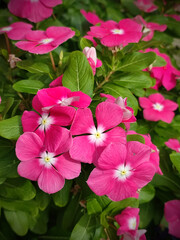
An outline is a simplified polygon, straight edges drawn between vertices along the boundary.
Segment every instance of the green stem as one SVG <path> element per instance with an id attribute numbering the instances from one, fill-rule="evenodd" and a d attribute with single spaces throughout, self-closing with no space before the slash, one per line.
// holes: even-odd
<path id="1" fill-rule="evenodd" d="M 7 49 L 9 55 L 11 52 L 10 46 L 9 39 L 6 33 L 4 33 L 5 37 L 5 38 Z"/>
<path id="2" fill-rule="evenodd" d="M 56 68 L 54 60 L 52 53 L 53 52 L 48 53 L 50 54 L 51 64 L 52 62 L 52 67 L 54 71 L 55 72 L 56 72 Z"/>
<path id="3" fill-rule="evenodd" d="M 114 72 L 115 71 L 112 71 L 110 72 L 109 73 L 105 78 L 104 81 L 103 81 L 98 85 L 94 91 L 95 94 L 103 85 L 109 81 L 109 79 Z"/>

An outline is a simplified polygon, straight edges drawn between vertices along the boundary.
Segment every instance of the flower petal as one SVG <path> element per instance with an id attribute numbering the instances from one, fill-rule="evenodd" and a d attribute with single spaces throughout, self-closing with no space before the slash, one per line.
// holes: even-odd
<path id="1" fill-rule="evenodd" d="M 33 132 L 25 132 L 27 133 L 22 134 L 17 141 L 16 146 L 16 154 L 19 160 L 20 159 L 21 161 L 25 161 L 33 159 L 37 157 L 39 157 L 40 152 L 43 146 L 43 143 L 39 136 Z"/>
<path id="2" fill-rule="evenodd" d="M 40 159 L 36 158 L 28 161 L 22 162 L 18 165 L 18 169 L 17 170 L 19 175 L 22 177 L 35 181 L 37 181 L 37 180 L 40 175 L 42 171 L 44 166 L 43 166 L 39 164 L 39 160 Z"/>
<path id="3" fill-rule="evenodd" d="M 40 175 L 38 179 L 38 184 L 40 189 L 45 192 L 51 194 L 52 194 L 59 191 L 63 188 L 65 181 L 63 177 L 53 168 L 55 167 L 48 168 L 44 167 L 44 168 Z"/>
<path id="4" fill-rule="evenodd" d="M 96 114 L 97 123 L 98 127 L 101 126 L 104 128 L 104 131 L 112 128 L 115 127 L 122 122 L 123 114 L 123 112 L 121 108 L 116 104 L 108 102 L 103 102 L 97 105 L 95 116 Z"/>
<path id="5" fill-rule="evenodd" d="M 81 171 L 81 163 L 77 161 L 75 161 L 70 157 L 69 153 L 66 153 L 56 158 L 59 160 L 54 164 L 54 165 L 57 170 L 60 174 L 61 175 L 66 179 L 73 179 L 79 176 L 79 175 Z"/>

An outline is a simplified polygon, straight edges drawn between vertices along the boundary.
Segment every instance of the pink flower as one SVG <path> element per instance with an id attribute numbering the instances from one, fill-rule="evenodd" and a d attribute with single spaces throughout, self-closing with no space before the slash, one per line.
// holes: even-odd
<path id="1" fill-rule="evenodd" d="M 139 15 L 134 18 L 135 21 L 143 26 L 143 32 L 144 36 L 142 40 L 145 41 L 149 41 L 153 38 L 154 34 L 155 29 L 156 30 L 162 32 L 166 30 L 167 26 L 168 25 L 162 25 L 155 23 L 151 22 L 147 22 Z"/>
<path id="2" fill-rule="evenodd" d="M 149 161 L 150 159 L 150 161 L 153 165 L 155 169 L 155 172 L 162 175 L 162 172 L 159 166 L 160 157 L 159 156 L 159 151 L 157 147 L 151 142 L 151 136 L 149 134 L 147 135 L 140 134 L 135 132 L 136 131 L 128 131 L 127 135 L 128 133 L 128 135 L 131 134 L 129 135 L 133 134 L 137 134 L 143 136 L 143 137 L 145 141 L 145 145 L 149 146 L 151 150 L 150 157 Z"/>
<path id="3" fill-rule="evenodd" d="M 158 8 L 154 3 L 153 4 L 154 0 L 136 0 L 135 2 L 134 0 L 134 4 L 141 10 L 145 12 L 152 12 L 158 9 Z"/>
<path id="4" fill-rule="evenodd" d="M 61 44 L 71 38 L 75 35 L 75 32 L 70 29 L 71 28 L 65 27 L 55 27 L 53 26 L 48 28 L 47 27 L 46 31 L 37 30 L 28 32 L 25 36 L 26 41 L 20 41 L 15 44 L 17 47 L 23 50 L 27 51 L 31 53 L 42 54 L 47 53 L 53 50 L 59 46 Z"/>
<path id="5" fill-rule="evenodd" d="M 144 119 L 151 121 L 157 121 L 161 120 L 167 123 L 171 123 L 172 119 L 173 121 L 174 115 L 175 115 L 173 111 L 174 111 L 178 108 L 178 104 L 170 100 L 166 99 L 159 93 L 157 93 L 150 95 L 148 98 L 144 97 L 140 97 L 139 100 L 140 105 L 143 109 L 144 107 L 143 113 Z"/>
<path id="6" fill-rule="evenodd" d="M 115 216 L 115 219 L 120 226 L 120 227 L 117 232 L 117 235 L 121 235 L 128 232 L 133 236 L 137 235 L 136 234 L 136 230 L 138 229 L 139 223 L 139 208 L 134 208 L 128 207 L 122 211 L 121 214 Z"/>
<path id="7" fill-rule="evenodd" d="M 58 87 L 43 89 L 39 90 L 37 93 L 38 98 L 44 108 L 47 109 L 57 105 L 64 106 L 69 106 L 69 105 L 80 108 L 84 108 L 89 106 L 91 102 L 91 98 L 86 94 L 80 91 L 72 92 L 68 88 L 61 86 L 59 87 Z"/>
<path id="8" fill-rule="evenodd" d="M 87 58 L 88 61 L 92 69 L 93 73 L 94 76 L 96 73 L 96 68 L 101 67 L 102 65 L 102 64 L 101 60 L 97 59 L 96 49 L 94 47 L 88 48 L 90 47 L 85 47 L 83 50 L 83 52 Z"/>
<path id="9" fill-rule="evenodd" d="M 156 84 L 153 88 L 157 90 L 162 84 L 166 89 L 168 91 L 172 89 L 176 86 L 176 78 L 179 77 L 180 77 L 180 71 L 173 67 L 171 63 L 170 58 L 169 56 L 163 53 L 160 53 L 158 49 L 149 49 L 151 48 L 145 50 L 147 51 L 144 52 L 154 52 L 159 56 L 165 59 L 167 63 L 166 66 L 160 67 L 152 67 L 150 71 L 151 77 L 155 78 L 156 80 Z M 148 71 L 148 69 L 144 70 L 147 71 Z"/>
<path id="10" fill-rule="evenodd" d="M 93 12 L 87 12 L 83 9 L 80 10 L 80 11 L 83 16 L 84 16 L 87 21 L 93 25 L 95 25 L 99 23 L 101 23 L 104 21 L 102 20 Z"/>
<path id="11" fill-rule="evenodd" d="M 126 142 L 126 132 L 120 127 L 116 126 L 121 123 L 123 114 L 121 109 L 114 103 L 103 102 L 97 105 L 95 114 L 97 122 L 97 128 L 96 128 L 93 120 L 93 116 L 91 110 L 87 108 L 82 109 L 78 109 L 76 113 L 70 130 L 72 135 L 78 135 L 73 140 L 73 144 L 70 150 L 70 154 L 73 159 L 81 161 L 87 163 L 92 163 L 96 164 L 97 159 L 101 153 L 108 144 L 112 142 L 122 142 L 124 145 Z"/>
<path id="12" fill-rule="evenodd" d="M 94 47 L 96 47 L 98 45 L 94 39 L 93 36 L 89 35 L 86 35 L 83 37 L 89 40 L 93 43 Z"/>
<path id="13" fill-rule="evenodd" d="M 64 185 L 66 179 L 71 179 L 75 178 L 79 176 L 81 167 L 79 162 L 73 161 L 67 152 L 71 146 L 72 142 L 72 138 L 68 130 L 63 128 L 58 129 L 54 129 L 46 134 L 46 137 L 44 141 L 37 135 L 33 132 L 27 132 L 20 136 L 16 144 L 16 154 L 21 162 L 18 166 L 18 171 L 19 175 L 25 178 L 38 182 L 40 189 L 49 194 L 54 193 L 62 189 Z"/>
<path id="14" fill-rule="evenodd" d="M 96 38 L 100 39 L 102 45 L 104 45 L 108 47 L 121 46 L 125 46 L 129 44 L 127 43 L 138 43 L 142 36 L 142 26 L 130 19 L 123 19 L 118 23 L 114 21 L 110 20 L 102 23 L 101 24 L 100 26 L 93 26 L 89 29 L 91 29 L 88 33 L 88 35 L 90 35 Z"/>
<path id="15" fill-rule="evenodd" d="M 62 83 L 62 81 L 63 75 L 60 75 L 59 77 L 52 81 L 49 85 L 49 87 L 53 88 L 54 87 L 63 86 Z"/>
<path id="16" fill-rule="evenodd" d="M 0 28 L 0 34 L 6 33 L 8 37 L 9 38 L 13 40 L 20 40 L 24 39 L 26 34 L 30 31 L 33 26 L 30 24 L 22 22 L 16 22 L 8 26 Z"/>
<path id="17" fill-rule="evenodd" d="M 180 153 L 180 141 L 179 143 L 178 139 L 169 139 L 166 143 L 165 141 L 165 145 L 170 148 L 170 149 L 175 150 L 175 151 Z"/>
<path id="18" fill-rule="evenodd" d="M 180 200 L 172 200 L 165 203 L 164 213 L 165 217 L 165 218 L 168 222 L 169 229 L 169 233 L 174 236 L 178 238 L 180 238 L 180 206 Z"/>
<path id="19" fill-rule="evenodd" d="M 57 5 L 62 4 L 62 0 L 10 0 L 9 5 L 8 3 L 8 8 L 11 13 L 17 16 L 22 18 L 26 18 L 31 21 L 37 23 L 35 22 L 39 22 L 51 16 L 53 12 L 53 9 L 51 9 Z"/>
<path id="20" fill-rule="evenodd" d="M 43 110 L 42 107 L 43 107 L 39 101 L 37 95 L 33 98 L 32 104 L 33 108 L 37 111 L 24 111 L 22 117 L 22 121 L 23 131 L 26 132 L 34 132 L 43 139 L 45 139 L 44 138 L 48 131 L 52 131 L 52 128 L 56 128 L 57 130 L 62 126 L 67 126 L 71 124 L 75 113 L 76 111 L 73 107 L 57 105 L 49 109 Z"/>
<path id="21" fill-rule="evenodd" d="M 121 108 L 123 111 L 123 117 L 122 122 L 124 123 L 128 123 L 135 122 L 136 120 L 135 116 L 134 115 L 134 110 L 130 107 L 127 106 L 127 98 L 118 97 L 117 99 L 114 97 L 108 94 L 101 93 L 100 96 L 103 97 L 107 98 L 106 102 L 111 102 L 116 104 L 121 107 Z"/>
<path id="22" fill-rule="evenodd" d="M 133 142 L 128 142 L 127 146 L 123 144 L 119 143 L 113 143 L 109 144 L 101 154 L 96 168 L 92 171 L 87 181 L 87 183 L 93 192 L 97 195 L 101 196 L 106 195 L 113 201 L 119 201 L 125 199 L 129 197 L 135 197 L 137 190 L 141 188 L 151 181 L 155 172 L 153 165 L 149 162 L 150 152 L 150 148 L 143 144 L 135 141 Z"/>

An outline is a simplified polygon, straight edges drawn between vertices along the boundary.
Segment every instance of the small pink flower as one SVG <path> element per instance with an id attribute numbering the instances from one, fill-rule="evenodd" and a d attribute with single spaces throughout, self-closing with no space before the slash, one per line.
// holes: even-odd
<path id="1" fill-rule="evenodd" d="M 104 45 L 108 47 L 121 46 L 125 46 L 129 44 L 127 43 L 138 43 L 142 36 L 142 26 L 134 21 L 130 19 L 123 19 L 118 23 L 114 21 L 110 20 L 102 23 L 101 24 L 100 26 L 93 26 L 89 29 L 91 29 L 88 33 L 88 35 L 90 35 L 93 37 L 100 39 L 102 45 Z"/>
<path id="2" fill-rule="evenodd" d="M 139 208 L 134 208 L 128 207 L 122 211 L 121 214 L 115 216 L 115 219 L 120 226 L 120 227 L 117 232 L 117 235 L 121 235 L 125 233 L 129 233 L 133 236 L 135 236 L 139 225 Z"/>
<path id="3" fill-rule="evenodd" d="M 22 40 L 24 39 L 26 34 L 30 31 L 33 26 L 30 24 L 22 22 L 16 22 L 8 26 L 0 28 L 0 34 L 6 33 L 8 37 L 9 38 L 13 40 Z"/>
<path id="4" fill-rule="evenodd" d="M 155 169 L 155 172 L 162 175 L 163 174 L 159 166 L 160 157 L 159 156 L 159 151 L 157 147 L 151 142 L 151 137 L 148 133 L 148 135 L 145 135 L 137 133 L 136 132 L 131 130 L 130 132 L 129 130 L 127 134 L 138 134 L 144 137 L 145 141 L 145 145 L 149 146 L 151 148 L 150 159 L 149 159 L 150 161 L 153 165 Z"/>
<path id="5" fill-rule="evenodd" d="M 164 58 L 167 63 L 166 66 L 160 67 L 152 67 L 150 70 L 151 77 L 155 78 L 156 80 L 156 84 L 153 88 L 157 90 L 162 84 L 166 89 L 168 91 L 172 89 L 176 86 L 176 80 L 179 76 L 180 78 L 180 71 L 175 68 L 171 63 L 170 57 L 167 55 L 163 53 L 160 53 L 158 49 L 154 49 L 148 48 L 150 49 L 146 49 L 145 52 L 154 52 L 159 56 L 163 58 Z M 147 69 L 145 69 L 145 71 L 150 71 Z"/>
<path id="6" fill-rule="evenodd" d="M 101 153 L 108 144 L 112 142 L 120 142 L 124 144 L 126 143 L 126 132 L 120 127 L 116 126 L 121 123 L 122 119 L 122 110 L 115 104 L 106 102 L 102 102 L 97 106 L 95 114 L 97 122 L 97 128 L 96 128 L 93 120 L 93 116 L 91 110 L 87 108 L 77 110 L 70 130 L 72 135 L 76 136 L 73 140 L 73 144 L 70 150 L 70 154 L 73 159 L 78 160 L 82 162 L 88 163 L 92 163 L 96 164 L 97 159 Z"/>
<path id="7" fill-rule="evenodd" d="M 16 154 L 21 162 L 18 166 L 18 171 L 19 175 L 23 177 L 34 181 L 38 181 L 39 188 L 45 192 L 50 194 L 58 191 L 62 189 L 64 185 L 66 179 L 72 179 L 78 177 L 80 173 L 81 166 L 78 161 L 73 161 L 67 152 L 71 146 L 72 142 L 72 138 L 68 130 L 64 128 L 54 129 L 46 134 L 46 137 L 44 141 L 37 135 L 33 132 L 27 132 L 20 136 L 16 144 Z"/>
<path id="8" fill-rule="evenodd" d="M 62 4 L 62 0 L 10 0 L 8 6 L 9 11 L 13 14 L 17 16 L 22 18 L 26 18 L 31 21 L 36 23 L 41 21 L 51 16 L 53 12 L 53 9 L 51 9 L 57 5 Z"/>
<path id="9" fill-rule="evenodd" d="M 145 119 L 151 121 L 157 121 L 161 120 L 167 123 L 171 123 L 175 115 L 173 111 L 174 111 L 178 108 L 178 104 L 170 100 L 166 99 L 159 93 L 157 93 L 150 95 L 148 98 L 144 97 L 140 97 L 139 100 L 140 105 L 143 109 L 144 107 L 143 114 Z"/>
<path id="10" fill-rule="evenodd" d="M 94 76 L 96 73 L 96 68 L 101 67 L 102 65 L 101 59 L 100 61 L 97 57 L 96 50 L 94 47 L 88 48 L 90 47 L 85 47 L 83 50 L 83 52 L 85 55 L 92 69 L 93 73 Z"/>
<path id="11" fill-rule="evenodd" d="M 123 111 L 123 117 L 122 122 L 124 123 L 128 123 L 135 122 L 136 120 L 135 116 L 134 115 L 134 110 L 130 107 L 127 106 L 127 98 L 118 97 L 117 99 L 114 97 L 108 94 L 101 93 L 100 95 L 101 97 L 105 97 L 108 99 L 105 101 L 114 103 L 116 104 L 121 107 L 121 108 Z"/>
<path id="12" fill-rule="evenodd" d="M 145 41 L 150 41 L 153 37 L 154 36 L 154 32 L 155 30 L 157 31 L 164 32 L 166 30 L 167 26 L 168 25 L 161 25 L 157 23 L 149 22 L 147 22 L 139 15 L 134 18 L 135 21 L 143 26 L 143 32 L 144 36 L 142 40 Z"/>
<path id="13" fill-rule="evenodd" d="M 174 236 L 178 238 L 180 238 L 180 206 L 180 200 L 172 200 L 165 203 L 164 214 L 165 218 L 168 222 L 169 229 L 169 233 Z"/>
<path id="14" fill-rule="evenodd" d="M 69 105 L 80 108 L 84 108 L 89 106 L 91 102 L 91 98 L 86 94 L 80 91 L 72 92 L 68 88 L 61 86 L 59 87 L 58 87 L 43 89 L 39 90 L 37 93 L 38 98 L 44 109 L 48 109 L 54 106 L 60 105 L 61 106 L 69 106 Z"/>
<path id="15" fill-rule="evenodd" d="M 104 21 L 102 20 L 93 12 L 87 12 L 83 9 L 80 10 L 80 11 L 83 16 L 84 16 L 87 21 L 93 25 L 95 25 L 99 23 L 101 23 Z"/>
<path id="16" fill-rule="evenodd" d="M 48 28 L 47 27 L 46 31 L 37 30 L 28 32 L 25 36 L 26 41 L 20 41 L 15 44 L 17 47 L 23 50 L 30 52 L 30 53 L 43 54 L 47 53 L 53 50 L 59 46 L 61 44 L 71 38 L 75 35 L 75 32 L 70 29 L 71 28 L 65 27 L 55 27 L 53 26 Z"/>
<path id="17" fill-rule="evenodd" d="M 57 105 L 49 109 L 44 110 L 42 109 L 43 107 L 38 98 L 37 95 L 33 98 L 32 104 L 33 108 L 37 111 L 24 111 L 22 117 L 22 121 L 23 131 L 26 132 L 34 132 L 43 139 L 44 139 L 48 131 L 52 131 L 52 128 L 56 128 L 57 130 L 62 126 L 69 126 L 72 122 L 74 115 L 76 111 L 73 107 Z"/>
<path id="18" fill-rule="evenodd" d="M 113 143 L 109 144 L 101 154 L 98 160 L 97 166 L 91 173 L 87 181 L 87 183 L 93 192 L 99 196 L 106 195 L 113 201 L 119 201 L 125 199 L 129 197 L 135 197 L 137 190 L 141 188 L 151 181 L 155 173 L 153 165 L 149 162 L 150 152 L 150 148 L 142 143 L 136 142 L 128 142 L 127 146 L 123 144 L 119 143 Z"/>
<path id="19" fill-rule="evenodd" d="M 145 12 L 152 12 L 158 9 L 158 8 L 154 3 L 153 4 L 154 0 L 135 0 L 134 3 L 139 9 Z"/>
<path id="20" fill-rule="evenodd" d="M 63 86 L 62 83 L 62 81 L 63 75 L 60 75 L 59 77 L 52 81 L 49 85 L 49 87 L 53 88 L 54 87 Z"/>
<path id="21" fill-rule="evenodd" d="M 180 141 L 179 143 L 178 139 L 169 139 L 166 143 L 165 141 L 165 145 L 170 148 L 170 149 L 175 150 L 175 151 L 180 153 Z"/>

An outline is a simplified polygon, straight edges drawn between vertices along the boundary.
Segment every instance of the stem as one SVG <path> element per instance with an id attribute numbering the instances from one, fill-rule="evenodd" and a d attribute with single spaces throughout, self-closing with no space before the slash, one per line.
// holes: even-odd
<path id="1" fill-rule="evenodd" d="M 56 17 L 54 13 L 52 13 L 52 16 L 55 21 L 56 19 Z"/>
<path id="2" fill-rule="evenodd" d="M 11 52 L 10 45 L 8 37 L 6 33 L 4 33 L 5 37 L 6 44 L 8 53 L 9 55 Z"/>
<path id="3" fill-rule="evenodd" d="M 56 68 L 54 60 L 52 53 L 53 52 L 48 53 L 50 54 L 51 64 L 52 62 L 52 67 L 54 71 L 55 72 L 56 72 Z"/>
<path id="4" fill-rule="evenodd" d="M 108 82 L 110 77 L 114 72 L 115 71 L 112 71 L 110 72 L 109 73 L 105 78 L 104 81 L 103 81 L 98 85 L 94 91 L 95 94 L 104 84 Z"/>

